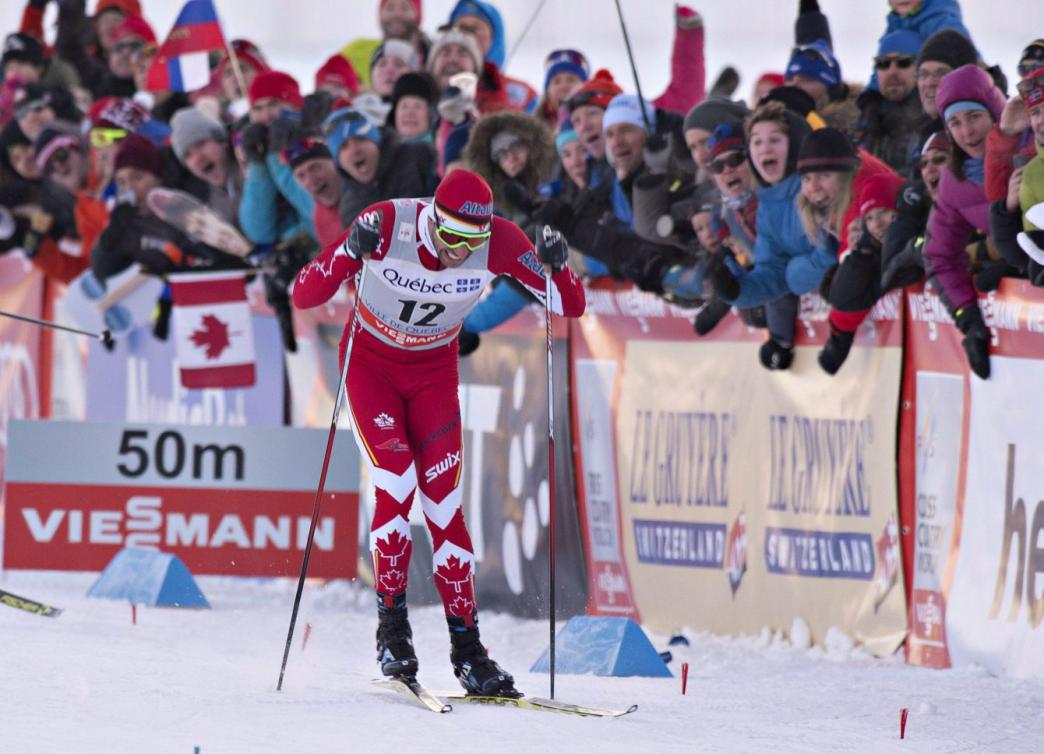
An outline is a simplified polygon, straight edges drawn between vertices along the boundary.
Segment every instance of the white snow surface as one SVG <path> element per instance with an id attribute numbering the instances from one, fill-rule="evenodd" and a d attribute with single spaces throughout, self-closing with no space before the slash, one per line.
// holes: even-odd
<path id="1" fill-rule="evenodd" d="M 552 713 L 463 705 L 446 715 L 436 715 L 368 682 L 377 674 L 373 645 L 375 618 L 370 590 L 342 582 L 307 586 L 282 693 L 275 690 L 295 584 L 287 580 L 198 579 L 213 610 L 139 608 L 134 626 L 128 604 L 84 597 L 94 575 L 10 572 L 0 575 L 0 588 L 65 608 L 63 615 L 51 620 L 0 605 L 0 719 L 3 723 L 2 751 L 23 753 L 164 752 L 215 754 L 285 752 L 596 751 L 600 752 L 763 751 L 1039 752 L 1044 735 L 1044 685 L 1037 681 L 994 678 L 982 671 L 933 671 L 906 666 L 899 656 L 878 661 L 834 637 L 827 648 L 795 649 L 776 631 L 732 640 L 686 631 L 691 646 L 671 646 L 673 679 L 557 675 L 557 699 L 619 709 L 637 702 L 639 711 L 619 719 L 580 718 Z M 492 654 L 530 695 L 547 695 L 547 675 L 526 672 L 547 645 L 547 622 L 483 613 L 480 626 Z M 437 607 L 411 610 L 422 681 L 433 690 L 454 690 L 444 619 Z M 905 741 L 899 741 L 899 716 L 903 706 L 910 710 Z M 690 664 L 687 695 L 680 694 L 680 663 Z M 668 636 L 649 635 L 658 650 L 666 649 Z M 301 641 L 306 622 L 313 628 L 303 652 Z"/>

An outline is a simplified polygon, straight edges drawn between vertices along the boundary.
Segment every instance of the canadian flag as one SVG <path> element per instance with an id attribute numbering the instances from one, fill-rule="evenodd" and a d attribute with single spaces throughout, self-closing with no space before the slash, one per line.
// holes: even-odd
<path id="1" fill-rule="evenodd" d="M 172 318 L 181 383 L 185 388 L 234 388 L 249 387 L 255 384 L 255 355 L 250 308 L 246 298 L 245 279 L 242 272 L 224 272 L 175 274 L 169 276 L 173 305 Z"/>

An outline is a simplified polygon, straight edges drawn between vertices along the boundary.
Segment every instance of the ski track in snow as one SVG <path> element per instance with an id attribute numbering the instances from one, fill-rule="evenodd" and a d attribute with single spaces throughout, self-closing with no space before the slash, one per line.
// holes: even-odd
<path id="1" fill-rule="evenodd" d="M 282 692 L 275 689 L 295 585 L 289 581 L 198 579 L 213 610 L 139 609 L 135 626 L 127 604 L 84 597 L 94 575 L 8 572 L 0 580 L 1 588 L 64 608 L 64 614 L 52 620 L 0 606 L 0 718 L 5 724 L 2 751 L 22 753 L 165 752 L 216 754 L 272 752 L 435 752 L 491 746 L 504 751 L 690 752 L 695 751 L 1039 752 L 1043 733 L 1044 684 L 989 676 L 984 671 L 933 671 L 906 666 L 899 657 L 876 660 L 857 650 L 793 649 L 777 635 L 728 639 L 689 632 L 691 647 L 671 647 L 676 677 L 684 660 L 690 664 L 687 696 L 680 695 L 680 680 L 557 675 L 556 696 L 564 701 L 617 708 L 639 703 L 639 711 L 621 719 L 580 718 L 551 713 L 461 705 L 448 715 L 435 715 L 369 683 L 377 674 L 374 647 L 375 612 L 369 590 L 341 582 L 307 587 Z M 547 622 L 483 613 L 481 623 L 485 644 L 529 695 L 547 695 L 547 675 L 526 672 L 547 645 Z M 448 660 L 448 641 L 441 609 L 430 607 L 411 611 L 423 683 L 432 690 L 457 689 Z M 900 707 L 911 709 L 905 742 L 898 739 Z M 306 650 L 300 648 L 306 622 L 314 625 Z M 665 649 L 668 637 L 651 634 L 655 647 Z"/>

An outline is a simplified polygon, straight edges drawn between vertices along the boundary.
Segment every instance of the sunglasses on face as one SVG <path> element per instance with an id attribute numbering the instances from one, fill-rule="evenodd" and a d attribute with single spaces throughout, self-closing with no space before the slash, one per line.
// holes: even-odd
<path id="1" fill-rule="evenodd" d="M 112 145 L 127 136 L 127 131 L 122 129 L 100 128 L 95 128 L 90 131 L 89 138 L 92 146 L 100 148 Z"/>
<path id="2" fill-rule="evenodd" d="M 712 174 L 719 175 L 729 168 L 737 168 L 743 164 L 747 158 L 746 154 L 742 152 L 734 152 L 727 156 L 713 160 L 709 164 L 709 169 Z"/>
<path id="3" fill-rule="evenodd" d="M 1020 77 L 1025 77 L 1037 69 L 1044 67 L 1044 45 L 1035 44 L 1027 51 L 1028 55 L 1019 62 L 1017 70 Z"/>
<path id="4" fill-rule="evenodd" d="M 874 62 L 876 70 L 888 70 L 893 64 L 903 70 L 910 68 L 914 62 L 913 56 L 903 55 L 890 55 L 875 58 Z"/>
<path id="5" fill-rule="evenodd" d="M 138 40 L 118 41 L 113 47 L 113 51 L 120 53 L 128 52 L 133 53 L 145 48 L 145 42 Z"/>
<path id="6" fill-rule="evenodd" d="M 936 155 L 921 157 L 918 163 L 919 169 L 923 170 L 930 165 L 941 166 L 947 163 L 949 159 L 948 155 L 944 154 L 938 154 Z"/>

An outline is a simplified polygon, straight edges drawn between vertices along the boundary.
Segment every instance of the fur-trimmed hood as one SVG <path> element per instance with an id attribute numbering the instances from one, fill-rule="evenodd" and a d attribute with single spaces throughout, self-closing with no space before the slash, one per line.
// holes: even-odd
<path id="1" fill-rule="evenodd" d="M 529 155 L 526 168 L 516 179 L 521 181 L 534 196 L 539 184 L 549 179 L 557 157 L 552 134 L 548 126 L 538 119 L 524 113 L 512 111 L 500 111 L 482 117 L 473 127 L 463 155 L 467 166 L 483 177 L 492 188 L 495 206 L 507 210 L 519 210 L 504 199 L 502 184 L 508 177 L 492 159 L 490 145 L 495 135 L 503 131 L 509 131 L 518 135 L 529 146 Z"/>

